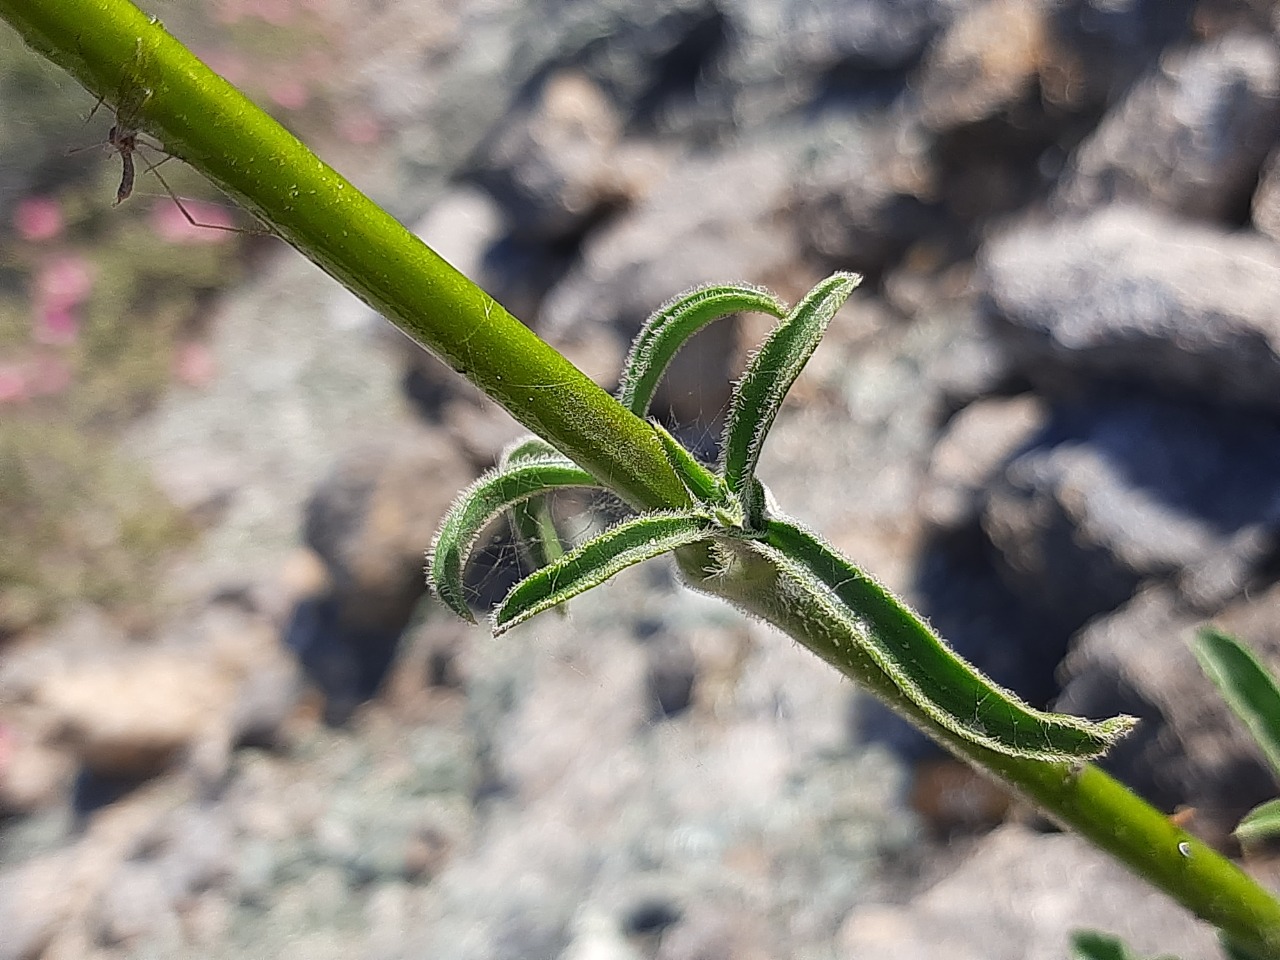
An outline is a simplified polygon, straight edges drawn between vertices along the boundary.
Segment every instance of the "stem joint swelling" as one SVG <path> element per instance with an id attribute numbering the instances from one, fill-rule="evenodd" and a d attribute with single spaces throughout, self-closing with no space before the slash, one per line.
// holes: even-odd
<path id="1" fill-rule="evenodd" d="M 769 597 L 812 625 L 811 635 L 823 636 L 819 653 L 876 690 L 892 687 L 892 701 L 905 700 L 957 737 L 988 750 L 1033 760 L 1070 761 L 1098 756 L 1133 724 L 1126 716 L 1098 722 L 1036 710 L 976 671 L 884 588 L 840 556 L 818 536 L 782 515 L 755 474 L 763 445 L 787 393 L 860 277 L 839 272 L 818 284 L 791 310 L 756 287 L 720 284 L 697 288 L 659 308 L 640 329 L 621 379 L 619 401 L 643 418 L 665 369 L 680 347 L 706 324 L 730 314 L 754 309 L 779 318 L 733 390 L 719 461 L 714 472 L 702 464 L 658 423 L 651 424 L 668 462 L 687 493 L 691 505 L 678 509 L 643 511 L 547 562 L 514 586 L 490 616 L 494 633 L 500 633 L 609 579 L 626 567 L 674 550 L 695 556 L 690 584 L 722 596 Z M 592 476 L 548 446 L 526 440 L 459 498 L 444 520 L 432 551 L 429 576 L 438 596 L 461 615 L 471 618 L 461 584 L 466 559 L 483 527 L 498 514 L 518 509 L 523 519 L 513 522 L 528 556 L 543 556 L 560 545 L 546 521 L 545 495 L 561 488 L 598 486 Z M 762 570 L 770 572 L 768 584 L 758 579 Z"/>

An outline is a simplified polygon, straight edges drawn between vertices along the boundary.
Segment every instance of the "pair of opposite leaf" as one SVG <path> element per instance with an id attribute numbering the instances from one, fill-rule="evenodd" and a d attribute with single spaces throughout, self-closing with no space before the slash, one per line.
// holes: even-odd
<path id="1" fill-rule="evenodd" d="M 458 497 L 443 521 L 430 555 L 429 580 L 440 599 L 462 617 L 473 621 L 463 590 L 463 571 L 470 552 L 487 523 L 506 511 L 534 572 L 516 584 L 490 616 L 495 635 L 606 581 L 627 567 L 662 554 L 698 545 L 714 557 L 728 558 L 731 548 L 752 550 L 778 570 L 794 596 L 888 678 L 905 698 L 948 731 L 970 742 L 1007 755 L 1055 761 L 1086 759 L 1100 754 L 1133 724 L 1126 716 L 1098 722 L 1035 710 L 992 682 L 956 654 L 917 616 L 813 533 L 775 511 L 755 473 L 764 441 L 785 397 L 835 315 L 861 279 L 855 274 L 836 273 L 816 286 L 791 310 L 766 290 L 742 285 L 702 286 L 669 302 L 649 317 L 632 346 L 619 389 L 619 401 L 635 415 L 645 417 L 659 381 L 677 350 L 708 323 L 731 314 L 756 311 L 780 320 L 735 384 L 716 471 L 710 471 L 655 421 L 652 427 L 674 472 L 680 477 L 694 505 L 685 509 L 645 512 L 618 523 L 566 553 L 562 550 L 543 495 L 567 488 L 601 488 L 601 482 L 543 441 L 532 436 L 509 449 L 496 468 L 481 477 Z"/>

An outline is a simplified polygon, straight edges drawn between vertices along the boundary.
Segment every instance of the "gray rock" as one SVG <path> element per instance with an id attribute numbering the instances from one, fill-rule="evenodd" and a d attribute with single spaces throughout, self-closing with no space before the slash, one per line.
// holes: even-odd
<path id="1" fill-rule="evenodd" d="M 1218 221 L 1239 216 L 1255 184 L 1262 161 L 1275 142 L 1280 110 L 1280 52 L 1272 38 L 1235 34 L 1189 51 L 1164 56 L 1157 71 L 1137 83 L 1074 154 L 1056 198 L 1062 210 L 1077 212 L 1118 202 L 1145 204 L 1198 218 Z"/>
<path id="2" fill-rule="evenodd" d="M 569 0 L 541 0 L 524 8 L 524 16 L 517 29 L 519 42 L 508 69 L 523 81 L 559 67 L 576 67 L 601 86 L 628 123 L 663 124 L 663 114 L 682 102 L 692 101 L 694 83 L 704 63 L 720 42 L 724 24 L 723 14 L 711 0 L 679 0 L 656 7 L 638 0 Z"/>
<path id="3" fill-rule="evenodd" d="M 984 0 L 966 5 L 929 52 L 911 86 L 919 104 L 919 118 L 930 131 L 945 131 L 974 124 L 1005 113 L 1037 90 L 1040 72 L 1049 54 L 1052 7 L 1043 0 Z"/>
<path id="4" fill-rule="evenodd" d="M 828 133 L 813 149 L 813 154 L 798 174 L 794 195 L 794 218 L 805 245 L 819 256 L 860 271 L 879 271 L 889 265 L 912 243 L 942 223 L 931 196 L 935 187 L 926 141 L 905 136 L 895 129 L 855 125 L 837 134 Z"/>
<path id="5" fill-rule="evenodd" d="M 0 960 L 27 960 L 40 955 L 58 931 L 65 926 L 73 913 L 76 897 L 66 882 L 69 869 L 73 864 L 73 858 L 65 851 L 31 860 L 5 870 L 0 876 L 0 948 Z"/>
<path id="6" fill-rule="evenodd" d="M 1273 421 L 1211 412 L 1185 404 L 1130 399 L 1059 408 L 1036 444 L 1012 460 L 988 495 L 981 526 L 1000 552 L 1007 579 L 1021 595 L 1044 610 L 1058 626 L 1074 631 L 1090 617 L 1119 606 L 1143 580 L 1177 578 L 1197 604 L 1222 603 L 1251 585 L 1262 569 L 1280 523 L 1280 429 Z"/>
<path id="7" fill-rule="evenodd" d="M 986 293 L 990 313 L 1007 344 L 1014 368 L 1049 391 L 1094 389 L 1099 381 L 1144 384 L 1165 392 L 1216 403 L 1280 410 L 1280 318 L 1273 307 L 1280 289 L 1280 250 L 1268 241 L 1185 224 L 1127 207 L 1095 213 L 1083 220 L 1046 226 L 1025 225 L 989 242 L 981 254 L 983 271 L 976 284 Z"/>
<path id="8" fill-rule="evenodd" d="M 426 588 L 422 571 L 424 553 L 450 502 L 471 478 L 471 470 L 444 432 L 407 426 L 367 439 L 347 452 L 314 492 L 307 507 L 305 538 L 327 566 L 331 582 L 326 594 L 305 604 L 294 618 L 289 641 L 317 681 L 330 695 L 335 718 L 374 692 L 385 673 L 399 637 Z"/>
<path id="9" fill-rule="evenodd" d="M 698 107 L 706 122 L 726 128 L 751 129 L 825 109 L 844 111 L 881 107 L 903 92 L 909 69 L 917 62 L 931 40 L 964 5 L 954 0 L 851 0 L 761 0 L 729 4 L 724 12 L 728 19 L 727 40 L 712 69 L 704 70 L 697 83 Z"/>
<path id="10" fill-rule="evenodd" d="M 1063 668 L 1066 687 L 1054 708 L 1095 718 L 1124 712 L 1139 717 L 1143 722 L 1102 759 L 1103 765 L 1162 809 L 1196 808 L 1195 829 L 1220 843 L 1249 808 L 1275 795 L 1274 779 L 1249 734 L 1198 665 L 1189 645 L 1195 628 L 1204 622 L 1203 615 L 1188 609 L 1172 588 L 1147 589 L 1114 614 L 1093 623 L 1081 633 Z M 1213 622 L 1243 639 L 1272 670 L 1280 663 L 1280 635 L 1274 617 L 1280 589 L 1274 588 L 1231 604 L 1214 615 Z"/>
<path id="11" fill-rule="evenodd" d="M 1251 217 L 1255 229 L 1273 241 L 1280 242 L 1280 150 L 1272 153 L 1264 165 L 1251 202 Z"/>
<path id="12" fill-rule="evenodd" d="M 801 65 L 829 69 L 837 64 L 873 70 L 894 70 L 913 64 L 932 39 L 964 6 L 963 0 L 851 0 L 789 0 L 779 5 L 783 31 L 775 43 L 779 52 Z"/>
<path id="13" fill-rule="evenodd" d="M 174 897 L 160 872 L 152 864 L 129 861 L 121 865 L 103 889 L 103 895 L 97 906 L 97 916 L 91 919 L 99 942 L 113 946 L 144 940 L 155 946 L 157 941 L 180 943 Z"/>
<path id="14" fill-rule="evenodd" d="M 563 71 L 546 76 L 530 102 L 507 115 L 491 142 L 484 146 L 465 172 L 497 198 L 515 238 L 551 243 L 575 238 L 608 213 L 609 208 L 624 205 L 634 192 L 627 180 L 624 158 L 617 156 L 622 121 L 601 89 L 582 73 Z"/>
<path id="15" fill-rule="evenodd" d="M 1168 953 L 1206 957 L 1216 954 L 1214 932 L 1176 904 L 1079 839 L 1067 834 L 1041 835 L 1011 823 L 983 839 L 969 857 L 953 871 L 903 905 L 862 904 L 846 917 L 838 939 L 841 956 L 872 956 L 885 960 L 924 960 L 936 957 L 941 943 L 952 960 L 1058 960 L 1068 954 L 1071 934 L 1080 929 L 1095 929 L 1118 935 L 1140 956 Z"/>
<path id="16" fill-rule="evenodd" d="M 511 57 L 521 29 L 508 4 L 480 2 L 447 9 L 437 5 L 406 3 L 379 9 L 375 28 L 351 31 L 349 38 L 355 50 L 352 60 L 362 65 L 355 82 L 369 104 L 393 134 L 393 149 L 399 163 L 395 185 L 385 188 L 381 198 L 409 220 L 417 219 L 447 188 L 450 178 L 501 120 L 513 97 L 513 87 L 528 77 L 512 73 Z"/>
<path id="17" fill-rule="evenodd" d="M 927 481 L 921 496 L 920 508 L 926 521 L 935 527 L 953 530 L 969 526 L 977 519 L 987 487 L 1001 472 L 1012 455 L 1033 438 L 1044 427 L 1048 412 L 1040 398 L 1028 394 L 1011 398 L 994 398 L 973 403 L 953 417 L 934 448 Z"/>
<path id="18" fill-rule="evenodd" d="M 1083 108 L 1115 102 L 1135 80 L 1154 66 L 1165 49 L 1188 34 L 1193 11 L 1199 5 L 1192 0 L 1128 0 L 1118 3 L 1111 0 L 1067 0 L 1052 4 L 1052 31 L 1055 45 L 1058 49 L 1059 92 L 1067 103 Z"/>

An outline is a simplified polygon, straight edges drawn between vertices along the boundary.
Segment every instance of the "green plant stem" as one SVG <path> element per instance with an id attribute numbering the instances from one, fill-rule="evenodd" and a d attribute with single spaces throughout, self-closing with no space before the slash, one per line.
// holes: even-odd
<path id="1" fill-rule="evenodd" d="M 1013 757 L 980 747 L 942 727 L 902 694 L 894 682 L 864 654 L 859 653 L 839 625 L 817 618 L 788 599 L 796 592 L 779 583 L 780 573 L 756 554 L 743 550 L 736 577 L 706 576 L 703 571 L 723 569 L 723 564 L 693 548 L 678 553 L 682 570 L 691 585 L 717 595 L 778 627 L 881 699 L 960 758 L 985 771 L 1027 797 L 1061 825 L 1080 834 L 1203 919 L 1263 956 L 1280 958 L 1280 903 L 1249 876 L 1093 764 L 1070 764 Z"/>
<path id="2" fill-rule="evenodd" d="M 0 0 L 0 14 L 38 51 L 69 71 L 94 95 L 116 108 L 121 120 L 144 130 L 247 206 L 285 240 L 500 403 L 516 417 L 637 507 L 675 509 L 690 503 L 651 429 L 616 402 L 218 76 L 214 75 L 156 22 L 124 0 Z M 758 557 L 732 578 L 705 579 L 706 559 L 686 549 L 680 561 L 695 584 L 769 620 L 891 704 L 955 752 L 1006 782 L 1209 922 L 1264 956 L 1280 958 L 1280 904 L 1230 863 L 1093 766 L 1078 767 L 1008 757 L 971 745 L 940 727 L 903 698 L 889 678 L 870 662 L 862 662 L 830 627 L 787 604 L 776 571 Z"/>
<path id="3" fill-rule="evenodd" d="M 145 131 L 250 209 L 275 232 L 418 342 L 476 384 L 530 429 L 573 456 L 579 464 L 639 508 L 654 508 L 689 503 L 651 428 L 627 410 L 320 159 L 290 133 L 202 63 L 156 21 L 125 0 L 0 0 L 0 13 L 34 49 L 62 67 L 116 111 L 120 122 Z"/>

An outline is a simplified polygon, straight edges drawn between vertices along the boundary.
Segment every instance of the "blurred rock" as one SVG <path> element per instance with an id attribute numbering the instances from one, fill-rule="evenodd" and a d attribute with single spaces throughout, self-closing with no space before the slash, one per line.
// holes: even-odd
<path id="1" fill-rule="evenodd" d="M 1195 829 L 1220 845 L 1247 810 L 1276 794 L 1273 776 L 1248 732 L 1198 665 L 1190 646 L 1195 628 L 1205 622 L 1204 614 L 1188 608 L 1170 587 L 1146 589 L 1115 614 L 1098 620 L 1082 632 L 1063 666 L 1065 687 L 1054 708 L 1095 718 L 1123 713 L 1138 716 L 1143 722 L 1100 761 L 1104 767 L 1165 811 L 1188 806 L 1196 811 Z M 1280 664 L 1279 589 L 1273 586 L 1266 592 L 1231 603 L 1213 617 L 1214 624 L 1239 635 L 1273 671 Z"/>
<path id="2" fill-rule="evenodd" d="M 711 0 L 680 0 L 657 7 L 638 0 L 570 0 L 541 0 L 524 8 L 525 16 L 518 32 L 519 43 L 508 68 L 518 77 L 531 77 L 565 67 L 578 69 L 598 85 L 621 113 L 625 126 L 663 127 L 668 115 L 693 101 L 695 80 L 723 42 L 724 16 Z"/>
<path id="3" fill-rule="evenodd" d="M 882 960 L 923 960 L 937 956 L 941 944 L 951 960 L 1059 960 L 1068 949 L 1071 935 L 1079 929 L 1095 929 L 1119 935 L 1133 952 L 1143 956 L 1172 951 L 1183 956 L 1211 956 L 1217 947 L 1212 930 L 1161 894 L 1076 837 L 1064 834 L 1036 834 L 1021 826 L 1006 825 L 979 842 L 965 861 L 905 905 L 861 904 L 846 917 L 837 940 L 843 956 L 874 956 Z"/>
<path id="4" fill-rule="evenodd" d="M 987 497 L 981 526 L 1001 553 L 1004 575 L 1018 593 L 1037 604 L 1056 626 L 1072 631 L 1094 615 L 1116 608 L 1146 578 L 1181 579 L 1198 604 L 1222 603 L 1249 587 L 1270 558 L 1280 522 L 1280 429 L 1272 421 L 1213 413 L 1187 404 L 1129 399 L 1059 408 L 1036 443 L 1014 458 Z"/>
<path id="5" fill-rule="evenodd" d="M 1042 0 L 978 0 L 963 6 L 959 15 L 929 53 L 913 88 L 920 103 L 920 117 L 929 129 L 939 131 L 970 125 L 1005 111 L 1035 91 L 1039 71 L 1048 54 L 1051 7 Z"/>
<path id="6" fill-rule="evenodd" d="M 1231 35 L 1204 46 L 1163 57 L 1157 72 L 1135 85 L 1074 154 L 1056 197 L 1063 210 L 1076 212 L 1116 203 L 1140 203 L 1207 220 L 1237 220 L 1245 210 L 1264 158 L 1275 142 L 1280 112 L 1280 54 L 1272 37 Z"/>
<path id="7" fill-rule="evenodd" d="M 989 312 L 1009 350 L 1012 364 L 1040 388 L 1052 392 L 1093 390 L 1099 382 L 1142 384 L 1160 391 L 1215 404 L 1241 405 L 1280 411 L 1280 320 L 1273 306 L 1280 287 L 1280 248 L 1261 239 L 1183 223 L 1131 208 L 1118 208 L 1050 226 L 1023 225 L 987 243 L 981 257 L 983 271 L 977 282 L 988 298 Z"/>
<path id="8" fill-rule="evenodd" d="M 154 775 L 181 758 L 193 762 L 212 783 L 225 773 L 228 751 L 243 740 L 270 742 L 293 709 L 297 692 L 296 669 L 278 645 L 274 628 L 252 615 L 216 603 L 184 623 L 160 646 L 106 650 L 85 658 L 65 649 L 37 659 L 14 692 L 32 711 L 54 741 L 66 745 L 92 774 L 111 780 L 129 781 Z"/>
<path id="9" fill-rule="evenodd" d="M 960 0 L 851 0 L 789 0 L 779 5 L 783 31 L 776 37 L 778 49 L 801 67 L 830 69 L 838 64 L 872 70 L 893 70 L 908 66 L 918 59 L 934 36 L 965 4 Z"/>
<path id="10" fill-rule="evenodd" d="M 1047 420 L 1048 412 L 1043 402 L 1032 394 L 1008 398 L 993 398 L 971 404 L 952 418 L 933 450 L 926 487 L 922 493 L 920 507 L 926 521 L 937 528 L 953 530 L 968 526 L 977 518 L 986 489 L 1003 469 L 1010 458 L 1039 432 Z"/>
<path id="11" fill-rule="evenodd" d="M 44 858 L 31 860 L 15 868 L 9 868 L 0 873 L 0 944 L 0 960 L 28 960 L 42 955 L 46 947 L 69 918 L 75 897 L 67 882 L 71 858 L 65 854 L 56 854 Z"/>
<path id="12" fill-rule="evenodd" d="M 2 723 L 0 727 L 0 816 L 10 816 L 29 813 L 51 806 L 61 798 L 72 778 L 74 765 L 64 751 L 57 749 L 42 741 L 37 732 L 17 723 Z"/>
<path id="13" fill-rule="evenodd" d="M 938 226 L 941 218 L 930 197 L 935 188 L 926 142 L 885 129 L 854 128 L 815 146 L 813 156 L 800 171 L 794 199 L 794 215 L 801 237 L 808 248 L 823 258 L 860 271 L 877 272 L 892 263 L 910 244 Z"/>
<path id="14" fill-rule="evenodd" d="M 490 192 L 502 208 L 513 238 L 551 243 L 579 238 L 590 226 L 607 216 L 611 209 L 626 205 L 642 185 L 628 174 L 629 152 L 619 152 L 622 121 L 601 89 L 583 74 L 562 70 L 543 78 L 530 103 L 514 112 L 472 162 L 466 174 Z"/>
<path id="15" fill-rule="evenodd" d="M 444 432 L 406 424 L 395 431 L 383 431 L 348 450 L 313 494 L 307 508 L 304 537 L 328 567 L 331 582 L 326 593 L 300 604 L 289 630 L 289 641 L 312 677 L 328 695 L 331 718 L 342 719 L 355 704 L 370 698 L 383 678 L 400 637 L 417 603 L 425 595 L 424 556 L 439 522 L 455 496 L 473 477 L 468 465 Z"/>
<path id="16" fill-rule="evenodd" d="M 843 113 L 879 109 L 905 90 L 909 72 L 933 38 L 964 5 L 956 0 L 785 0 L 781 2 L 762 1 L 733 3 L 724 10 L 728 21 L 724 49 L 697 80 L 697 113 L 704 127 L 692 135 L 705 137 L 707 126 L 726 137 L 734 129 L 752 130 L 824 111 Z"/>
<path id="17" fill-rule="evenodd" d="M 1055 53 L 1054 100 L 1078 107 L 1091 107 L 1115 102 L 1138 77 L 1153 68 L 1164 50 L 1187 36 L 1198 0 L 1128 0 L 1118 3 L 1107 0 L 1067 0 L 1050 4 Z"/>
<path id="18" fill-rule="evenodd" d="M 1273 241 L 1280 242 L 1280 151 L 1274 151 L 1264 165 L 1251 204 L 1251 216 L 1255 229 Z"/>
<path id="19" fill-rule="evenodd" d="M 31 692 L 35 705 L 53 716 L 62 736 L 66 738 L 86 766 L 100 775 L 140 778 L 158 772 L 232 709 L 234 686 L 207 661 L 195 661 L 186 653 L 157 651 L 108 662 L 86 663 L 49 676 Z"/>

